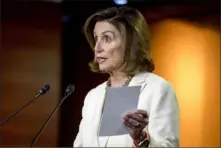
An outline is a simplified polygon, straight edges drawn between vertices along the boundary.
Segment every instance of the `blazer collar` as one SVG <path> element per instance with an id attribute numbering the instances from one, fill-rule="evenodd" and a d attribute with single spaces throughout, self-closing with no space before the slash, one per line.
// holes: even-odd
<path id="1" fill-rule="evenodd" d="M 147 75 L 148 77 L 149 72 L 142 72 L 137 74 L 132 78 L 132 79 L 129 84 L 129 86 L 137 85 L 142 84 L 146 81 Z M 106 80 L 104 83 L 100 85 L 101 89 L 105 89 L 106 85 Z"/>
<path id="2" fill-rule="evenodd" d="M 132 79 L 129 84 L 129 86 L 132 86 L 141 85 L 141 93 L 143 89 L 144 88 L 146 83 L 145 83 L 147 78 L 149 74 L 149 72 L 143 72 L 136 74 Z M 100 91 L 99 96 L 100 98 L 104 97 L 106 85 L 106 80 L 105 82 L 98 87 L 98 88 Z"/>
<path id="3" fill-rule="evenodd" d="M 143 84 L 146 80 L 148 73 L 149 72 L 141 72 L 143 73 L 139 73 L 134 76 L 129 84 L 129 86 L 138 85 L 139 84 Z"/>

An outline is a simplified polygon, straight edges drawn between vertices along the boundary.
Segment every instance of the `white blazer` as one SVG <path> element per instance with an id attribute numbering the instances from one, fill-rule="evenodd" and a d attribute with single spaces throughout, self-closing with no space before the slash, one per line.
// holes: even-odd
<path id="1" fill-rule="evenodd" d="M 144 72 L 145 73 L 140 73 L 134 76 L 129 84 L 129 86 L 141 85 L 141 91 L 137 108 L 140 109 L 146 110 L 149 116 L 149 121 L 148 125 L 145 129 L 149 132 L 150 138 L 150 143 L 149 147 L 179 147 L 179 109 L 176 97 L 172 87 L 166 80 L 152 73 Z M 100 123 L 101 113 L 102 108 L 104 101 L 106 82 L 105 82 L 88 92 L 85 99 L 84 104 L 82 111 L 82 119 L 79 127 L 79 131 L 73 145 L 75 147 L 133 147 L 133 141 L 129 134 L 117 136 L 103 137 L 98 137 L 98 132 Z"/>

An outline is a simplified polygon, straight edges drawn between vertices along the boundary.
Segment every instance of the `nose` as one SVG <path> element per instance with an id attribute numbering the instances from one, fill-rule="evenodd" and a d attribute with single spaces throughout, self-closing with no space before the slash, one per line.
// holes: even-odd
<path id="1" fill-rule="evenodd" d="M 99 53 L 103 51 L 101 44 L 99 41 L 97 41 L 94 48 L 95 53 Z"/>

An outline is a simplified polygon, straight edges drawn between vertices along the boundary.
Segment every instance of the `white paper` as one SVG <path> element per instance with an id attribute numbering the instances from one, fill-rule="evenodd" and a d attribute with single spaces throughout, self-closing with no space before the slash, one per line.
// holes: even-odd
<path id="1" fill-rule="evenodd" d="M 104 105 L 103 113 L 101 121 L 99 136 L 111 136 L 128 134 L 126 127 L 123 123 L 123 118 L 122 120 L 123 114 L 127 111 L 138 109 L 137 108 L 141 86 L 131 86 L 129 87 L 128 87 L 108 88 L 106 93 Z"/>

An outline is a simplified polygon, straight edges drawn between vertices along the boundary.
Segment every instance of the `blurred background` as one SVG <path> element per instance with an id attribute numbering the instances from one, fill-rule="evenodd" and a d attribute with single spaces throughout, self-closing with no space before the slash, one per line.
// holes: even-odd
<path id="1" fill-rule="evenodd" d="M 95 74 L 89 71 L 88 63 L 93 57 L 93 53 L 83 35 L 83 25 L 87 17 L 99 9 L 118 5 L 112 0 L 99 1 L 89 0 L 1 0 L 1 38 L 0 63 L 1 73 L 0 77 L 1 83 L 1 87 L 0 120 L 2 120 L 14 111 L 35 97 L 37 90 L 47 84 L 51 85 L 50 91 L 35 102 L 26 108 L 15 117 L 5 124 L 0 126 L 0 146 L 17 146 L 24 147 L 29 146 L 32 140 L 37 132 L 48 117 L 51 112 L 61 99 L 68 84 L 74 84 L 76 88 L 75 92 L 64 103 L 52 119 L 45 130 L 40 137 L 35 146 L 72 146 L 73 142 L 78 131 L 84 97 L 88 91 L 106 79 L 106 75 Z M 205 1 L 195 0 L 128 0 L 126 5 L 134 7 L 141 11 L 145 17 L 149 25 L 152 35 L 151 46 L 151 50 L 156 67 L 155 73 L 165 78 L 172 83 L 177 95 L 180 107 L 181 147 L 220 147 L 220 0 L 209 0 Z"/>

